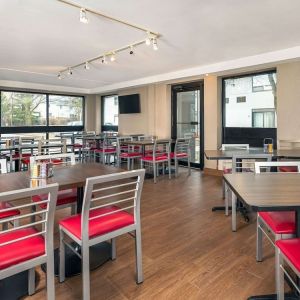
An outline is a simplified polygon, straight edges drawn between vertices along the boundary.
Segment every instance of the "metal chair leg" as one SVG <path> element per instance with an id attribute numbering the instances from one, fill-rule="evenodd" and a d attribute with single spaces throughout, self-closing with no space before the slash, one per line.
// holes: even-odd
<path id="1" fill-rule="evenodd" d="M 130 170 L 130 158 L 127 158 L 127 169 Z"/>
<path id="2" fill-rule="evenodd" d="M 55 298 L 55 293 L 54 268 L 54 252 L 52 251 L 53 252 L 49 251 L 51 252 L 47 254 L 47 269 L 46 273 L 47 281 L 47 300 L 54 300 Z"/>
<path id="3" fill-rule="evenodd" d="M 157 173 L 156 169 L 157 165 L 156 167 L 156 163 L 154 163 L 153 166 L 153 171 L 154 179 L 154 183 L 158 182 L 156 180 L 156 174 L 157 176 L 156 171 Z"/>
<path id="4" fill-rule="evenodd" d="M 260 227 L 261 225 L 260 218 L 261 217 L 257 216 L 257 232 L 256 249 L 256 261 L 261 262 L 263 257 L 263 249 L 262 245 L 263 241 L 263 233 Z"/>
<path id="5" fill-rule="evenodd" d="M 230 191 L 226 183 L 223 181 L 225 193 L 225 215 L 228 216 L 229 214 L 229 199 L 228 201 L 229 197 Z"/>
<path id="6" fill-rule="evenodd" d="M 277 299 L 280 300 L 284 300 L 284 273 L 281 267 L 279 267 L 283 264 L 283 260 L 282 257 L 280 253 L 280 251 L 276 246 L 275 253 L 275 271 L 276 283 L 276 287 Z"/>
<path id="7" fill-rule="evenodd" d="M 61 283 L 65 281 L 65 245 L 63 241 L 64 235 L 63 231 L 60 228 L 59 230 L 60 240 L 59 257 L 59 282 Z"/>
<path id="8" fill-rule="evenodd" d="M 236 230 L 236 216 L 237 218 L 236 206 L 237 198 L 234 192 L 232 192 L 232 198 L 231 196 L 232 202 L 232 231 L 235 232 Z"/>
<path id="9" fill-rule="evenodd" d="M 89 253 L 89 249 L 88 245 L 83 244 L 81 250 L 82 248 L 82 276 L 83 294 L 83 300 L 90 300 L 90 272 Z"/>
<path id="10" fill-rule="evenodd" d="M 135 233 L 135 237 L 136 253 L 136 281 L 138 284 L 143 282 L 143 278 L 142 261 L 142 254 L 141 235 L 141 231 L 140 227 L 138 227 Z"/>
<path id="11" fill-rule="evenodd" d="M 171 179 L 171 161 L 169 158 L 168 163 L 168 167 L 169 175 L 169 179 Z"/>
<path id="12" fill-rule="evenodd" d="M 188 174 L 191 175 L 191 167 L 190 160 L 190 156 L 188 156 Z"/>
<path id="13" fill-rule="evenodd" d="M 111 259 L 114 260 L 116 259 L 116 238 L 112 238 L 114 239 L 111 239 Z"/>
<path id="14" fill-rule="evenodd" d="M 28 270 L 28 295 L 30 296 L 34 294 L 35 292 L 35 268 L 32 268 Z"/>

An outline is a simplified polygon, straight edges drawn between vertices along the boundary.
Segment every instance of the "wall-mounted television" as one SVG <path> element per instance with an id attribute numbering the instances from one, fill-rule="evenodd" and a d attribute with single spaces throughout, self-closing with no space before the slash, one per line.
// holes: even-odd
<path id="1" fill-rule="evenodd" d="M 119 104 L 119 114 L 130 114 L 139 113 L 141 112 L 140 105 L 140 95 L 138 94 L 134 94 L 130 95 L 118 96 Z"/>

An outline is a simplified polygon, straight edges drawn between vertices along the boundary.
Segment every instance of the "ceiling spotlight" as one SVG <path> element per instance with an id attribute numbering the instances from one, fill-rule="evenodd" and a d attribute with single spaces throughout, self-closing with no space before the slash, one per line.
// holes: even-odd
<path id="1" fill-rule="evenodd" d="M 59 72 L 57 76 L 60 81 L 62 79 L 61 72 Z"/>
<path id="2" fill-rule="evenodd" d="M 115 52 L 112 52 L 111 56 L 110 57 L 111 62 L 114 62 L 116 59 Z"/>
<path id="3" fill-rule="evenodd" d="M 130 50 L 129 54 L 132 55 L 134 54 L 134 48 L 131 44 L 130 49 Z"/>
<path id="4" fill-rule="evenodd" d="M 149 46 L 151 45 L 151 39 L 150 32 L 147 32 L 147 38 L 145 40 L 146 45 Z"/>
<path id="5" fill-rule="evenodd" d="M 72 75 L 73 73 L 72 69 L 70 68 L 68 68 L 68 72 L 67 73 L 68 75 Z"/>
<path id="6" fill-rule="evenodd" d="M 90 68 L 89 63 L 87 61 L 84 66 L 85 71 L 86 70 L 89 70 Z"/>
<path id="7" fill-rule="evenodd" d="M 207 73 L 204 75 L 207 77 L 210 75 Z"/>
<path id="8" fill-rule="evenodd" d="M 157 39 L 155 38 L 152 39 L 153 50 L 157 51 L 158 50 Z"/>
<path id="9" fill-rule="evenodd" d="M 80 22 L 85 23 L 83 24 L 87 24 L 89 23 L 89 19 L 87 17 L 87 13 L 85 8 L 81 8 L 80 11 Z"/>
<path id="10" fill-rule="evenodd" d="M 107 64 L 106 56 L 103 56 L 101 61 L 103 65 L 104 64 Z"/>

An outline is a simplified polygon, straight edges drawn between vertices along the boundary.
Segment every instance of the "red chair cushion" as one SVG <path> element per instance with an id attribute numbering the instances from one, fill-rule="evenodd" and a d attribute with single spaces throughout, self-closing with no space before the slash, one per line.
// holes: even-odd
<path id="1" fill-rule="evenodd" d="M 102 152 L 107 153 L 115 153 L 116 152 L 116 148 L 108 148 L 104 149 L 95 149 L 94 151 L 97 153 L 104 153 Z"/>
<path id="2" fill-rule="evenodd" d="M 51 162 L 54 164 L 60 164 L 64 161 L 61 159 L 52 159 Z M 22 159 L 22 163 L 28 165 L 30 164 L 30 158 L 24 158 L 26 159 Z M 46 162 L 50 162 L 51 161 L 49 160 L 45 160 Z M 42 163 L 42 160 L 41 161 Z"/>
<path id="3" fill-rule="evenodd" d="M 44 238 L 40 235 L 38 236 L 32 237 L 3 246 L 0 246 L 0 270 L 4 269 L 9 267 L 43 255 L 45 254 L 45 245 Z M 21 229 L 8 233 L 0 234 L 0 244 L 6 242 L 10 241 L 14 239 L 24 237 L 38 232 L 32 228 L 27 228 L 25 229 Z"/>
<path id="4" fill-rule="evenodd" d="M 188 154 L 186 153 L 177 153 L 176 156 L 178 158 L 188 158 Z M 170 155 L 171 158 L 174 158 L 175 157 L 175 153 L 173 152 L 171 152 Z"/>
<path id="5" fill-rule="evenodd" d="M 77 189 L 75 188 L 72 189 L 62 190 L 58 192 L 57 201 L 57 206 L 69 204 L 74 203 L 77 201 Z M 36 195 L 32 197 L 32 200 L 35 202 L 39 202 L 43 200 L 47 199 L 48 196 L 46 194 L 44 195 Z M 48 204 L 44 203 L 39 206 L 43 209 L 44 209 L 48 206 L 46 205 Z"/>
<path id="6" fill-rule="evenodd" d="M 0 219 L 2 219 L 18 215 L 20 214 L 20 211 L 18 210 L 17 209 L 3 212 L 1 212 L 1 210 L 9 208 L 13 207 L 12 206 L 10 203 L 1 201 L 0 204 Z"/>
<path id="7" fill-rule="evenodd" d="M 142 156 L 142 154 L 138 152 L 133 152 L 127 153 L 124 152 L 120 154 L 120 157 L 124 158 L 133 157 L 138 157 Z"/>
<path id="8" fill-rule="evenodd" d="M 300 239 L 287 239 L 283 240 L 279 240 L 275 242 L 276 245 L 281 251 L 288 259 L 298 271 L 299 273 L 300 271 Z"/>
<path id="9" fill-rule="evenodd" d="M 81 144 L 76 143 L 72 146 L 75 148 L 81 148 L 84 146 Z"/>
<path id="10" fill-rule="evenodd" d="M 295 166 L 283 166 L 278 168 L 280 172 L 298 172 L 298 168 Z"/>
<path id="11" fill-rule="evenodd" d="M 159 161 L 168 160 L 168 156 L 166 155 L 159 155 L 161 156 L 156 156 L 154 159 L 155 161 Z M 154 156 L 145 156 L 141 158 L 143 161 L 153 161 L 153 157 Z"/>
<path id="12" fill-rule="evenodd" d="M 12 155 L 12 158 L 16 159 L 14 158 L 19 158 L 20 157 L 20 153 L 16 153 Z M 31 153 L 25 153 L 23 154 L 22 152 L 22 157 L 28 157 L 32 156 Z"/>
<path id="13" fill-rule="evenodd" d="M 258 213 L 260 217 L 272 230 L 275 234 L 294 234 L 295 232 L 295 212 L 289 211 L 282 211 L 278 212 L 260 212 Z"/>
<path id="14" fill-rule="evenodd" d="M 231 174 L 232 173 L 232 169 L 230 168 L 225 168 L 224 170 L 223 168 L 223 173 L 226 174 Z"/>
<path id="15" fill-rule="evenodd" d="M 89 222 L 89 238 L 93 238 L 116 230 L 125 227 L 129 225 L 134 224 L 134 216 L 127 212 L 123 211 L 120 211 L 115 213 L 94 219 Z M 75 215 L 60 221 L 59 224 L 67 230 L 81 240 L 81 214 Z M 110 212 L 115 211 L 120 208 L 116 206 L 108 206 L 110 207 L 101 208 L 90 211 L 90 217 L 98 216 Z"/>

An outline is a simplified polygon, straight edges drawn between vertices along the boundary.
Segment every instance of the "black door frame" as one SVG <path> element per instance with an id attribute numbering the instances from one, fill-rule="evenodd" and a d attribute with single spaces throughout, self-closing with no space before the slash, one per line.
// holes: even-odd
<path id="1" fill-rule="evenodd" d="M 200 163 L 191 163 L 191 166 L 195 168 L 200 168 L 202 171 L 204 167 L 204 81 L 199 81 L 195 82 L 185 83 L 173 85 L 171 87 L 171 135 L 172 139 L 177 139 L 177 92 L 191 91 L 200 90 L 200 109 L 199 113 L 200 123 L 199 121 L 200 129 Z M 184 165 L 186 165 L 186 162 L 180 162 Z"/>

